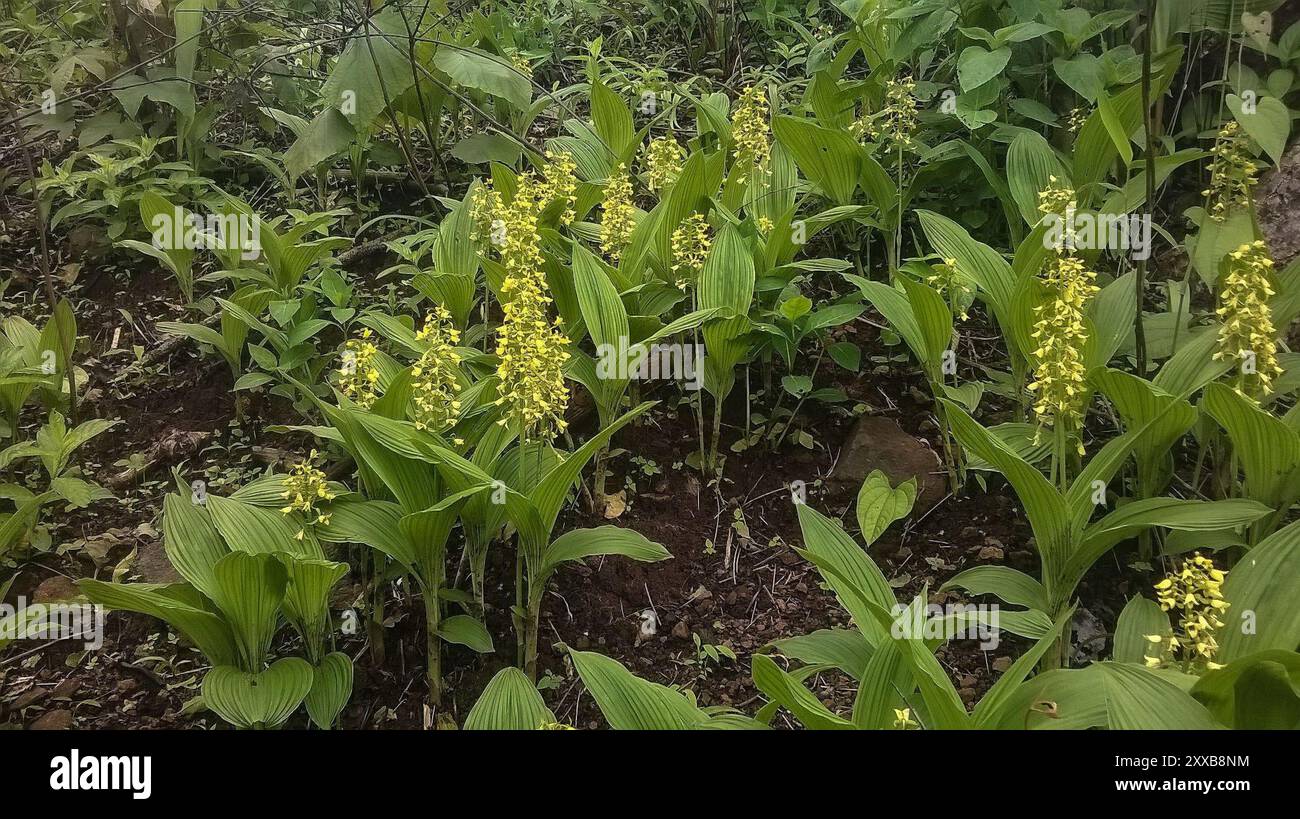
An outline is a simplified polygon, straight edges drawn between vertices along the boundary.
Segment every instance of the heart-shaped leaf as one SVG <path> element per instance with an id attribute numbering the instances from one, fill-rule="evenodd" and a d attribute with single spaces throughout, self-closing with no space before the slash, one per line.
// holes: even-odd
<path id="1" fill-rule="evenodd" d="M 917 495 L 917 483 L 914 477 L 894 488 L 885 474 L 879 470 L 875 470 L 867 476 L 858 494 L 856 513 L 863 539 L 868 546 L 895 521 L 904 517 L 911 511 Z"/>
<path id="2" fill-rule="evenodd" d="M 977 88 L 1000 74 L 1011 59 L 1011 48 L 1001 48 L 991 52 L 980 46 L 970 46 L 963 51 L 958 60 L 958 72 L 960 84 L 963 91 L 968 91 Z"/>
<path id="3" fill-rule="evenodd" d="M 231 666 L 217 666 L 208 673 L 202 684 L 202 694 L 205 704 L 225 720 L 240 728 L 264 727 L 272 729 L 283 724 L 302 702 L 312 688 L 314 673 L 312 667 L 301 658 L 282 658 L 260 673 L 248 673 Z"/>
<path id="4" fill-rule="evenodd" d="M 1272 97 L 1263 97 L 1249 102 L 1234 94 L 1229 94 L 1226 99 L 1226 103 L 1236 119 L 1253 139 L 1259 144 L 1275 163 L 1280 165 L 1290 131 L 1290 113 L 1283 103 Z"/>

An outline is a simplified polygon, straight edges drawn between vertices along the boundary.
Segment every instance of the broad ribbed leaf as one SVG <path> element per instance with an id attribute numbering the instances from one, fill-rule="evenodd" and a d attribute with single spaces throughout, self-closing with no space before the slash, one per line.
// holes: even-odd
<path id="1" fill-rule="evenodd" d="M 940 256 L 955 259 L 962 274 L 974 281 L 984 299 L 993 311 L 1000 327 L 1007 329 L 1017 280 L 1011 266 L 1002 255 L 987 245 L 973 239 L 966 229 L 944 216 L 925 210 L 916 210 L 916 214 L 929 241 Z"/>
<path id="2" fill-rule="evenodd" d="M 1126 430 L 1140 429 L 1155 421 L 1134 447 L 1134 454 L 1137 461 L 1143 495 L 1150 496 L 1163 491 L 1172 472 L 1172 460 L 1168 451 L 1195 423 L 1197 410 L 1188 403 L 1166 392 L 1145 379 L 1114 369 L 1094 370 L 1089 379 L 1113 404 L 1121 419 Z"/>
<path id="3" fill-rule="evenodd" d="M 490 654 L 494 650 L 491 635 L 480 621 L 468 615 L 461 614 L 452 616 L 445 619 L 439 625 L 438 634 L 440 638 L 447 642 L 465 646 L 480 654 Z"/>
<path id="4" fill-rule="evenodd" d="M 219 560 L 230 552 L 204 509 L 187 498 L 169 493 L 164 500 L 162 526 L 164 545 L 169 562 L 183 578 L 205 595 L 212 598 L 215 588 L 214 567 Z"/>
<path id="5" fill-rule="evenodd" d="M 1191 691 L 1192 696 L 1202 703 L 1219 722 L 1237 730 L 1295 730 L 1300 727 L 1300 654 L 1290 650 L 1268 650 L 1237 659 L 1220 669 L 1209 671 L 1200 677 Z"/>
<path id="6" fill-rule="evenodd" d="M 1038 470 L 1023 460 L 1005 444 L 977 423 L 962 407 L 941 398 L 946 408 L 948 419 L 954 435 L 961 444 L 1001 472 L 1013 486 L 1031 524 L 1043 565 L 1044 582 L 1051 596 L 1053 582 L 1064 568 L 1071 539 L 1066 501 Z"/>
<path id="7" fill-rule="evenodd" d="M 844 278 L 859 288 L 862 294 L 904 340 L 926 373 L 933 373 L 940 363 L 930 357 L 928 336 L 921 326 L 905 294 L 886 284 L 869 280 L 855 274 L 844 274 Z"/>
<path id="8" fill-rule="evenodd" d="M 575 669 L 611 727 L 616 730 L 674 730 L 703 728 L 708 718 L 683 693 L 637 677 L 615 660 L 594 652 L 569 650 Z"/>
<path id="9" fill-rule="evenodd" d="M 255 506 L 215 495 L 208 495 L 205 503 L 214 525 L 232 551 L 250 554 L 271 554 L 282 552 L 307 557 L 324 558 L 323 552 L 316 538 L 304 528 L 299 517 L 286 515 L 278 510 Z M 303 531 L 301 540 L 296 536 Z"/>
<path id="10" fill-rule="evenodd" d="M 507 667 L 498 672 L 489 682 L 468 714 L 464 726 L 465 730 L 536 730 L 544 725 L 556 722 L 554 714 L 546 705 L 533 683 L 517 667 Z"/>
<path id="11" fill-rule="evenodd" d="M 575 529 L 560 535 L 545 549 L 542 576 L 548 576 L 561 562 L 582 560 L 587 557 L 602 555 L 619 555 L 643 562 L 657 562 L 673 557 L 661 544 L 651 541 L 636 530 L 610 525 L 587 529 Z"/>
<path id="12" fill-rule="evenodd" d="M 1276 649 L 1294 652 L 1300 644 L 1300 596 L 1295 592 L 1294 579 L 1300 576 L 1300 521 L 1277 531 L 1250 550 L 1228 573 L 1223 588 L 1224 599 L 1231 605 L 1224 617 L 1226 625 L 1218 635 L 1220 647 L 1216 657 L 1217 662 L 1228 663 L 1258 652 Z"/>
<path id="13" fill-rule="evenodd" d="M 264 727 L 275 728 L 283 724 L 305 699 L 312 688 L 314 673 L 310 665 L 299 657 L 282 658 L 260 673 L 249 673 L 232 666 L 218 666 L 209 671 L 201 685 L 204 703 L 225 720 L 240 728 Z"/>
<path id="14" fill-rule="evenodd" d="M 1104 685 L 1109 728 L 1117 730 L 1208 730 L 1222 728 L 1202 705 L 1174 684 L 1140 666 L 1107 662 L 1093 665 Z"/>
<path id="15" fill-rule="evenodd" d="M 400 507 L 393 503 L 384 501 L 338 501 L 332 505 L 330 525 L 318 528 L 321 540 L 333 543 L 358 543 L 377 549 L 410 569 L 414 567 L 416 560 L 415 547 L 400 529 L 399 524 L 402 514 Z"/>
<path id="16" fill-rule="evenodd" d="M 872 652 L 872 647 L 858 630 L 834 628 L 821 629 L 806 635 L 775 640 L 769 644 L 783 655 L 806 665 L 829 665 L 840 669 L 855 679 L 860 679 Z"/>
<path id="17" fill-rule="evenodd" d="M 841 604 L 853 617 L 855 623 L 873 646 L 888 638 L 888 629 L 880 627 L 871 613 L 869 603 L 888 609 L 896 603 L 893 591 L 884 575 L 863 549 L 835 522 L 805 504 L 798 504 L 797 511 L 805 552 L 822 571 L 823 578 L 836 594 Z"/>
<path id="18" fill-rule="evenodd" d="M 797 680 L 782 670 L 771 657 L 757 653 L 752 658 L 752 674 L 755 686 L 775 702 L 786 709 L 805 727 L 812 730 L 842 730 L 854 728 L 854 724 L 834 714 Z"/>
<path id="19" fill-rule="evenodd" d="M 1206 388 L 1202 404 L 1204 408 L 1227 432 L 1245 476 L 1246 494 L 1283 513 L 1300 495 L 1300 434 L 1226 385 L 1215 383 Z"/>
<path id="20" fill-rule="evenodd" d="M 307 645 L 317 648 L 324 647 L 330 626 L 329 601 L 331 589 L 348 573 L 348 565 L 321 559 L 303 558 L 281 553 L 276 556 L 286 569 L 287 583 L 282 603 L 286 617 L 300 633 Z M 308 654 L 314 660 L 317 655 Z"/>
<path id="21" fill-rule="evenodd" d="M 279 610 L 285 593 L 287 578 L 283 565 L 272 555 L 233 552 L 219 560 L 213 570 L 215 582 L 213 601 L 227 619 L 239 649 L 240 667 L 246 670 L 260 670 L 269 651 L 278 623 Z"/>
<path id="22" fill-rule="evenodd" d="M 305 705 L 312 722 L 323 730 L 329 730 L 352 695 L 354 678 L 353 664 L 350 658 L 341 652 L 333 652 L 326 656 L 314 670 L 312 686 L 305 699 Z"/>
<path id="23" fill-rule="evenodd" d="M 599 449 L 605 446 L 615 433 L 628 423 L 654 406 L 658 402 L 645 402 L 625 414 L 594 435 L 577 450 L 569 455 L 542 478 L 528 497 L 535 509 L 544 531 L 549 533 L 554 526 L 560 510 L 568 493 L 580 476 L 581 471 Z"/>
<path id="24" fill-rule="evenodd" d="M 857 728 L 865 730 L 878 730 L 891 727 L 895 718 L 893 711 L 903 702 L 913 686 L 899 648 L 894 641 L 882 641 L 876 648 L 863 670 L 853 706 L 852 721 Z"/>
<path id="25" fill-rule="evenodd" d="M 971 714 L 976 727 L 985 728 L 995 725 L 1004 718 L 1008 704 L 1014 701 L 1015 695 L 1046 653 L 1058 640 L 1064 626 L 1074 614 L 1072 606 L 1061 614 L 1029 651 L 1022 655 L 1001 676 L 979 701 Z"/>
<path id="26" fill-rule="evenodd" d="M 975 567 L 965 570 L 944 583 L 941 589 L 962 588 L 974 595 L 991 594 L 1010 604 L 1024 606 L 1031 609 L 1044 610 L 1048 608 L 1047 594 L 1041 583 L 1024 573 L 1006 566 L 990 565 Z"/>
<path id="27" fill-rule="evenodd" d="M 1112 657 L 1116 662 L 1124 663 L 1143 664 L 1146 656 L 1159 656 L 1162 647 L 1147 640 L 1147 636 L 1154 635 L 1166 640 L 1172 633 L 1169 617 L 1156 602 L 1137 594 L 1129 600 L 1119 617 L 1115 630 Z"/>
<path id="28" fill-rule="evenodd" d="M 187 586 L 182 588 L 192 596 L 189 601 L 182 599 L 174 588 L 149 584 L 118 584 L 89 579 L 78 580 L 78 586 L 90 601 L 112 609 L 143 613 L 163 620 L 192 642 L 215 665 L 233 665 L 240 662 L 240 654 L 230 625 L 219 616 L 203 608 L 204 603 L 195 590 Z"/>
<path id="29" fill-rule="evenodd" d="M 1255 501 L 1243 499 L 1216 501 L 1185 500 L 1176 498 L 1160 497 L 1139 500 L 1127 503 L 1086 528 L 1077 551 L 1071 558 L 1070 565 L 1083 571 L 1098 557 L 1115 544 L 1147 528 L 1160 527 L 1183 531 L 1213 531 L 1249 524 L 1270 513 L 1271 509 Z"/>
<path id="30" fill-rule="evenodd" d="M 701 309 L 719 309 L 728 317 L 709 320 L 703 324 L 703 336 L 707 352 L 705 363 L 707 384 L 719 400 L 726 397 L 734 383 L 734 368 L 748 352 L 749 346 L 745 340 L 750 328 L 747 316 L 753 296 L 755 275 L 753 259 L 746 244 L 735 227 L 728 223 L 719 233 L 700 274 L 699 305 Z"/>
<path id="31" fill-rule="evenodd" d="M 773 135 L 790 152 L 799 170 L 831 200 L 838 205 L 851 204 L 859 174 L 863 149 L 845 130 L 825 128 L 810 120 L 778 115 L 773 122 Z"/>
<path id="32" fill-rule="evenodd" d="M 1068 186 L 1069 178 L 1067 172 L 1049 143 L 1036 132 L 1020 129 L 1007 151 L 1007 177 L 1011 195 L 1016 203 L 1025 222 L 1031 226 L 1037 225 L 1042 217 L 1038 199 L 1040 192 L 1052 186 L 1051 177 L 1056 177 L 1055 187 Z"/>

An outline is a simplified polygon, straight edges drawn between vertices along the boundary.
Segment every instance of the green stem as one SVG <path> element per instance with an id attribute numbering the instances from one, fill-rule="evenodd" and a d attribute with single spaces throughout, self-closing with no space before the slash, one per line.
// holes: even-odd
<path id="1" fill-rule="evenodd" d="M 427 675 L 429 691 L 429 703 L 431 708 L 438 709 L 441 703 L 441 639 L 438 633 L 440 626 L 441 608 L 436 589 L 425 587 L 423 591 L 427 636 L 427 648 L 428 658 Z"/>

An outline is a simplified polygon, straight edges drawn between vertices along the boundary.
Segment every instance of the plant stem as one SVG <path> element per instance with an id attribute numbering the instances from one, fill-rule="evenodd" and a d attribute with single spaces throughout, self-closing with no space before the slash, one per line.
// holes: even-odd
<path id="1" fill-rule="evenodd" d="M 435 711 L 441 706 L 441 639 L 438 633 L 440 626 L 441 608 L 436 588 L 425 587 L 423 591 L 427 636 L 427 675 L 429 690 L 429 704 Z"/>
<path id="2" fill-rule="evenodd" d="M 1155 206 L 1155 145 L 1154 126 L 1151 105 L 1151 84 L 1153 33 L 1157 0 L 1146 0 L 1146 22 L 1141 86 L 1145 137 L 1146 208 L 1148 218 L 1153 218 Z M 1147 370 L 1147 350 L 1143 317 L 1143 306 L 1149 259 L 1152 249 L 1148 246 L 1143 258 L 1139 259 L 1135 278 L 1136 298 L 1134 321 L 1137 375 L 1145 379 Z"/>
<path id="3" fill-rule="evenodd" d="M 386 659 L 386 652 L 383 626 L 385 559 L 383 554 L 370 549 L 371 585 L 370 591 L 371 599 L 370 614 L 367 624 L 368 637 L 370 642 L 371 657 L 376 666 L 384 666 Z"/>

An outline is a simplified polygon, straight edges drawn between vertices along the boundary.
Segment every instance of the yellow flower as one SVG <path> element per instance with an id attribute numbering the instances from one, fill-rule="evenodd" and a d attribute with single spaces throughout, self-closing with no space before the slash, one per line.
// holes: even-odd
<path id="1" fill-rule="evenodd" d="M 1242 362 L 1235 387 L 1241 395 L 1252 398 L 1270 393 L 1274 379 L 1282 373 L 1277 358 L 1277 333 L 1268 303 L 1275 293 L 1270 282 L 1274 265 L 1262 240 L 1243 245 L 1229 254 L 1229 266 L 1220 283 L 1218 314 L 1222 321 L 1218 335 L 1218 349 L 1214 355 L 1216 360 L 1233 360 Z"/>
<path id="2" fill-rule="evenodd" d="M 1157 600 L 1162 610 L 1168 612 L 1177 611 L 1177 618 L 1173 635 L 1168 638 L 1167 658 L 1174 659 L 1180 656 L 1186 663 L 1203 663 L 1212 670 L 1220 666 L 1212 662 L 1218 647 L 1215 635 L 1225 624 L 1218 616 L 1229 607 L 1221 592 L 1227 574 L 1216 568 L 1211 560 L 1197 552 L 1182 562 L 1178 569 L 1156 584 Z M 1146 657 L 1147 665 L 1161 665 L 1165 660 L 1161 657 Z M 1156 644 L 1164 642 L 1166 638 L 1150 634 L 1146 639 Z"/>
<path id="3" fill-rule="evenodd" d="M 734 143 L 733 158 L 738 165 L 747 165 L 762 171 L 767 169 L 771 151 L 769 128 L 769 109 L 765 90 L 758 86 L 747 86 L 737 101 L 733 112 L 731 124 Z"/>
<path id="4" fill-rule="evenodd" d="M 907 730 L 913 728 L 919 727 L 918 723 L 911 719 L 910 708 L 894 709 L 895 719 L 893 723 L 893 727 L 898 730 Z"/>
<path id="5" fill-rule="evenodd" d="M 971 300 L 972 290 L 961 277 L 957 269 L 957 259 L 945 258 L 942 262 L 931 266 L 931 271 L 924 279 L 949 305 L 955 316 L 963 320 L 969 319 L 966 306 Z"/>
<path id="6" fill-rule="evenodd" d="M 632 201 L 632 190 L 631 177 L 627 173 L 623 164 L 619 164 L 607 184 L 603 204 L 603 216 L 601 224 L 601 248 L 613 261 L 617 262 L 622 252 L 630 242 L 635 225 L 635 208 Z"/>
<path id="7" fill-rule="evenodd" d="M 665 136 L 651 141 L 645 150 L 643 162 L 647 176 L 647 185 L 651 191 L 663 188 L 675 181 L 680 173 L 686 153 L 672 136 Z"/>
<path id="8" fill-rule="evenodd" d="M 671 236 L 672 264 L 671 269 L 677 278 L 676 285 L 684 290 L 691 279 L 702 267 L 707 258 L 711 245 L 711 240 L 708 223 L 701 213 L 693 213 L 684 219 Z"/>
<path id="9" fill-rule="evenodd" d="M 336 373 L 339 390 L 362 409 L 368 409 L 378 397 L 378 383 L 380 374 L 373 363 L 378 351 L 372 340 L 373 334 L 369 328 L 364 328 L 357 339 L 350 339 L 345 343 L 340 366 Z"/>
<path id="10" fill-rule="evenodd" d="M 526 77 L 532 78 L 532 66 L 527 57 L 523 54 L 517 51 L 509 55 L 510 62 L 513 68 L 518 72 Z"/>
<path id="11" fill-rule="evenodd" d="M 1249 151 L 1250 137 L 1243 132 L 1237 120 L 1230 120 L 1219 131 L 1212 153 L 1211 176 L 1209 187 L 1201 193 L 1210 199 L 1209 214 L 1212 220 L 1222 223 L 1230 212 L 1249 207 L 1252 189 L 1257 183 L 1256 175 L 1259 169 Z"/>
<path id="12" fill-rule="evenodd" d="M 282 480 L 283 490 L 279 496 L 289 501 L 281 510 L 282 514 L 289 515 L 295 512 L 302 512 L 309 524 L 316 524 L 324 526 L 329 524 L 330 514 L 320 511 L 318 504 L 323 501 L 327 503 L 335 498 L 335 494 L 330 491 L 325 473 L 313 465 L 318 455 L 317 450 L 312 450 L 307 458 L 293 465 Z M 300 530 L 295 537 L 300 540 L 304 539 L 306 530 Z"/>
<path id="13" fill-rule="evenodd" d="M 1048 298 L 1035 308 L 1036 321 L 1031 337 L 1037 345 L 1031 356 L 1034 369 L 1034 381 L 1027 388 L 1036 395 L 1034 409 L 1040 428 L 1061 426 L 1069 436 L 1081 427 L 1087 407 L 1086 369 L 1084 351 L 1088 338 L 1085 319 L 1087 304 L 1099 289 L 1094 282 L 1096 276 L 1070 249 L 1068 241 L 1047 260 L 1042 278 Z M 1052 177 L 1053 186 L 1040 193 L 1040 210 L 1055 214 L 1072 209 L 1075 198 L 1073 190 L 1054 187 L 1056 180 Z M 1083 455 L 1083 443 L 1077 442 L 1078 452 Z"/>
<path id="14" fill-rule="evenodd" d="M 557 722 L 544 722 L 539 726 L 538 730 L 576 730 L 573 726 Z"/>
<path id="15" fill-rule="evenodd" d="M 1038 211 L 1046 216 L 1054 216 L 1068 222 L 1073 212 L 1077 210 L 1077 198 L 1074 190 L 1059 181 L 1055 175 L 1049 175 L 1048 187 L 1038 193 Z M 1065 239 L 1061 244 L 1067 247 L 1072 245 L 1072 241 Z M 1063 248 L 1057 247 L 1058 252 Z"/>
<path id="16" fill-rule="evenodd" d="M 884 108 L 873 114 L 865 114 L 850 126 L 850 133 L 860 139 L 883 145 L 891 155 L 900 150 L 911 151 L 918 147 L 914 136 L 919 123 L 915 81 L 909 77 L 890 79 L 886 86 Z"/>
<path id="17" fill-rule="evenodd" d="M 417 429 L 441 432 L 455 424 L 459 418 L 461 405 L 458 395 L 461 389 L 459 366 L 461 359 L 455 348 L 461 334 L 453 325 L 451 313 L 440 304 L 426 319 L 423 327 L 416 335 L 417 340 L 428 346 L 412 369 L 411 389 L 413 404 L 413 420 Z"/>
<path id="18" fill-rule="evenodd" d="M 539 200 L 546 203 L 559 199 L 566 203 L 559 218 L 560 225 L 569 225 L 575 217 L 577 180 L 575 176 L 576 164 L 572 156 L 566 152 L 557 153 L 547 150 L 546 155 L 547 160 L 542 169 L 543 182 L 538 189 Z"/>
<path id="19" fill-rule="evenodd" d="M 1083 107 L 1076 107 L 1069 112 L 1067 116 L 1067 129 L 1072 136 L 1077 136 L 1088 120 L 1091 112 Z"/>

